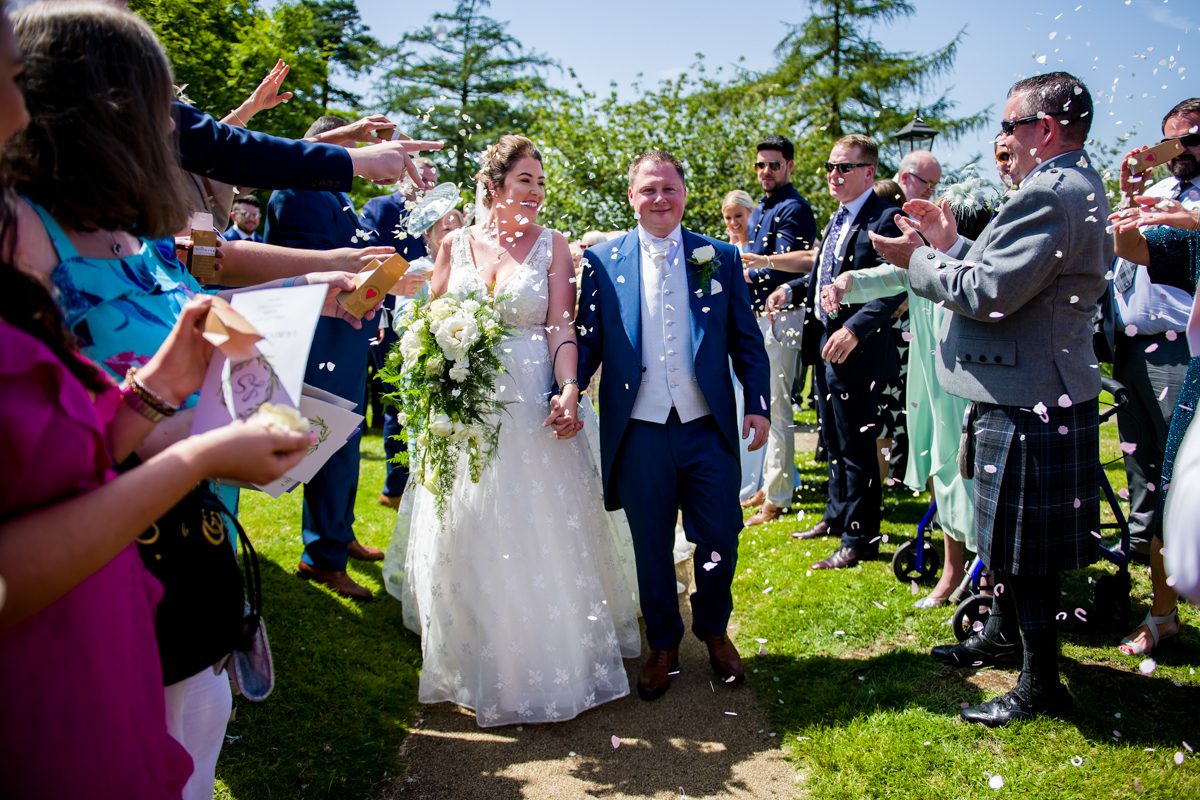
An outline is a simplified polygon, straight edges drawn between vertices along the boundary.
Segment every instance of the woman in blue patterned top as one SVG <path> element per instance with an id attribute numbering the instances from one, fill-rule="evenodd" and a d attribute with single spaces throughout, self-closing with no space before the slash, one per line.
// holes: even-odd
<path id="1" fill-rule="evenodd" d="M 1136 264 L 1145 265 L 1153 282 L 1177 286 L 1194 295 L 1200 280 L 1200 211 L 1187 211 L 1178 200 L 1165 200 L 1155 197 L 1137 196 L 1133 207 L 1116 211 L 1112 215 L 1116 255 Z M 1121 642 L 1120 650 L 1127 655 L 1147 656 L 1161 641 L 1177 636 L 1180 628 L 1177 609 L 1179 593 L 1169 584 L 1163 558 L 1163 539 L 1156 537 L 1151 542 L 1150 561 L 1153 596 L 1152 607 L 1139 627 Z M 1193 352 L 1171 419 L 1159 484 L 1163 500 L 1170 489 L 1176 456 L 1200 401 L 1200 356 Z M 1127 183 L 1128 167 L 1123 161 L 1122 182 Z M 1164 226 L 1146 228 L 1140 226 Z"/>
<path id="2" fill-rule="evenodd" d="M 172 78 L 167 58 L 150 29 L 134 15 L 107 5 L 44 3 L 21 8 L 12 18 L 25 64 L 24 88 L 30 119 L 27 129 L 12 138 L 0 157 L 0 178 L 24 197 L 17 210 L 15 265 L 55 288 L 67 324 L 83 353 L 117 378 L 147 362 L 167 338 L 190 297 L 204 290 L 175 257 L 173 234 L 184 227 L 188 216 L 174 141 Z M 225 636 L 205 635 L 205 625 L 214 625 L 211 583 L 186 571 L 172 579 L 158 571 L 145 546 L 141 555 L 165 586 L 157 624 L 165 680 L 169 729 L 191 754 L 196 768 L 183 796 L 211 798 L 215 765 L 232 703 L 227 678 L 212 669 L 230 653 Z M 142 458 L 187 435 L 191 421 L 177 414 L 175 428 L 159 425 Z M 334 293 L 352 286 L 348 273 L 328 273 L 286 280 L 331 283 L 328 314 Z M 172 406 L 193 407 L 196 397 L 165 396 L 161 399 Z M 180 640 L 178 647 L 165 646 L 164 633 Z M 167 608 L 181 609 L 179 618 L 167 614 Z M 210 588 L 188 592 L 191 583 Z"/>

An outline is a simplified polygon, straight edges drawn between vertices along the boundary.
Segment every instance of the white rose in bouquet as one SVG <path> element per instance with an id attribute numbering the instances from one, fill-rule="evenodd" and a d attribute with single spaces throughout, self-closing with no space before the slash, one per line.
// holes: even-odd
<path id="1" fill-rule="evenodd" d="M 446 319 L 454 314 L 456 310 L 454 300 L 448 296 L 444 296 L 432 301 L 428 308 L 428 314 L 431 319 L 435 321 L 440 321 Z"/>
<path id="2" fill-rule="evenodd" d="M 453 430 L 449 436 L 450 441 L 455 442 L 461 442 L 468 438 L 470 428 L 459 421 L 453 421 Z"/>
<path id="3" fill-rule="evenodd" d="M 465 358 L 455 362 L 448 373 L 449 377 L 454 381 L 460 383 L 466 381 L 469 375 L 469 361 Z"/>
<path id="4" fill-rule="evenodd" d="M 440 375 L 444 366 L 445 360 L 440 353 L 433 353 L 427 361 L 426 366 L 426 373 L 429 375 Z"/>
<path id="5" fill-rule="evenodd" d="M 400 341 L 400 352 L 402 356 L 405 370 L 411 369 L 415 365 L 423 350 L 421 336 L 414 328 L 409 328 L 404 334 Z"/>
<path id="6" fill-rule="evenodd" d="M 462 304 L 462 309 L 471 315 L 475 315 L 481 309 L 481 305 L 477 300 L 471 298 L 465 299 Z"/>
<path id="7" fill-rule="evenodd" d="M 429 432 L 434 435 L 442 437 L 448 437 L 455 431 L 455 424 L 448 415 L 442 412 L 437 412 L 430 416 Z"/>
<path id="8" fill-rule="evenodd" d="M 456 314 L 441 321 L 434 333 L 436 339 L 446 358 L 457 361 L 462 360 L 469 349 L 479 339 L 479 331 L 474 317 L 463 314 Z"/>

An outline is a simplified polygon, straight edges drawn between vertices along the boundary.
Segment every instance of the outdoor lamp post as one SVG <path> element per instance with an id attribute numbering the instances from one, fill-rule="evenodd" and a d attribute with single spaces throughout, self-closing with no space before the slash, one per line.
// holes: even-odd
<path id="1" fill-rule="evenodd" d="M 930 150 L 937 131 L 928 125 L 921 117 L 918 109 L 914 115 L 913 119 L 893 136 L 899 142 L 899 146 L 902 156 L 917 150 Z"/>

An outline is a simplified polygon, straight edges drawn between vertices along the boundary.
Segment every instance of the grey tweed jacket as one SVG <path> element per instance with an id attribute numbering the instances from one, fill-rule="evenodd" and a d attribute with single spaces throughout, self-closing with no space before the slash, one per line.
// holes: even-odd
<path id="1" fill-rule="evenodd" d="M 1106 287 L 1106 273 L 1113 259 L 1112 237 L 1105 233 L 1109 208 L 1102 179 L 1092 167 L 1090 158 L 1081 150 L 1059 155 L 1025 180 L 959 261 L 928 247 L 917 248 L 908 263 L 911 290 L 953 311 L 940 332 L 935 362 L 940 383 L 949 393 L 975 401 L 1031 408 L 1040 402 L 1050 407 L 1094 399 L 1100 392 L 1100 373 L 1092 342 L 1092 320 Z"/>

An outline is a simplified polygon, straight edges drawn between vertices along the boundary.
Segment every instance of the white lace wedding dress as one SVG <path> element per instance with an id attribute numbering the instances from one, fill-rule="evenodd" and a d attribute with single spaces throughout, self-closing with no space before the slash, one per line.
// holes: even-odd
<path id="1" fill-rule="evenodd" d="M 423 659 L 418 698 L 424 703 L 448 701 L 475 710 L 479 726 L 568 720 L 590 707 L 629 694 L 622 658 L 637 657 L 640 646 L 632 546 L 623 515 L 604 511 L 598 470 L 585 435 L 558 441 L 544 425 L 553 377 L 546 337 L 548 282 L 547 271 L 552 259 L 552 234 L 544 229 L 524 263 L 496 287 L 498 310 L 515 332 L 504 344 L 505 372 L 497 377 L 497 395 L 510 403 L 502 416 L 498 454 L 476 484 L 471 482 L 464 465 L 439 527 L 431 494 L 413 479 L 405 493 L 383 570 L 387 591 L 402 601 L 405 625 L 421 635 Z M 475 265 L 467 229 L 453 234 L 449 294 L 487 294 Z M 595 431 L 595 417 L 584 423 Z"/>

